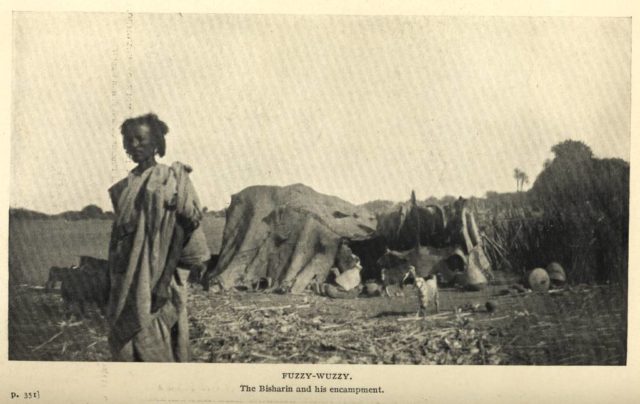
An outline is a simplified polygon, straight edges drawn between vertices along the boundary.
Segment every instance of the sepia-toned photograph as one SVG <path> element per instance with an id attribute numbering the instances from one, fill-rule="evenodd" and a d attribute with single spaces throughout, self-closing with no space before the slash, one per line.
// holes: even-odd
<path id="1" fill-rule="evenodd" d="M 8 361 L 238 363 L 367 365 L 626 365 L 629 256 L 632 26 L 630 17 L 519 17 L 61 12 L 13 12 L 8 251 Z"/>

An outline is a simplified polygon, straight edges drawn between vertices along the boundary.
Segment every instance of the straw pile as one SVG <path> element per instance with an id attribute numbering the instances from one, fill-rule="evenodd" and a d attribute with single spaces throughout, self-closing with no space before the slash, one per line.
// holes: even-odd
<path id="1" fill-rule="evenodd" d="M 378 364 L 501 364 L 506 358 L 494 338 L 488 332 L 472 327 L 467 320 L 452 313 L 434 316 L 429 321 L 417 320 L 413 316 L 368 318 L 356 312 L 353 318 L 337 318 L 323 311 L 322 307 L 328 300 L 323 298 L 290 296 L 291 303 L 277 306 L 263 306 L 269 302 L 254 301 L 249 305 L 243 305 L 238 301 L 242 296 L 231 294 L 214 296 L 211 302 L 194 295 L 192 303 L 197 308 L 192 311 L 192 347 L 195 361 L 210 362 L 330 363 Z"/>

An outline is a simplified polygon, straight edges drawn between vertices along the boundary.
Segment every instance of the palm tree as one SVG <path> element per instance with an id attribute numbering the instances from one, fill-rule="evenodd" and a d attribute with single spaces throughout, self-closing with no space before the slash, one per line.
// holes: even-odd
<path id="1" fill-rule="evenodd" d="M 514 171 L 514 178 L 516 179 L 517 191 L 518 193 L 520 190 L 520 185 L 521 177 L 523 173 L 519 168 L 515 168 Z"/>
<path id="2" fill-rule="evenodd" d="M 514 177 L 516 180 L 517 188 L 517 192 L 519 192 L 523 191 L 523 185 L 529 183 L 529 178 L 527 174 L 523 171 L 518 168 L 517 168 L 515 169 L 514 170 Z"/>

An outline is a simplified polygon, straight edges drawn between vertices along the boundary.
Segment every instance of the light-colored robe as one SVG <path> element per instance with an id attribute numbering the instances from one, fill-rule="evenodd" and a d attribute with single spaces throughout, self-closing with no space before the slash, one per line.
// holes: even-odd
<path id="1" fill-rule="evenodd" d="M 208 259 L 210 255 L 200 224 L 202 213 L 197 195 L 188 176 L 191 167 L 175 162 L 171 167 L 160 164 L 150 167 L 142 173 L 131 172 L 127 177 L 108 189 L 116 215 L 113 226 L 109 252 L 110 296 L 106 314 L 110 324 L 109 340 L 114 361 L 140 361 L 163 362 L 188 360 L 188 325 L 184 276 L 177 270 L 170 284 L 170 299 L 152 314 L 153 291 L 165 268 L 177 218 L 194 230 L 187 235 L 189 239 L 182 250 L 180 261 L 189 263 L 202 262 Z"/>

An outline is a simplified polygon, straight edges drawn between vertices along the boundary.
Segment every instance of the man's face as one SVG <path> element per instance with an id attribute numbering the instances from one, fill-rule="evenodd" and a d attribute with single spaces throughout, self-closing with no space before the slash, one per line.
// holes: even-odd
<path id="1" fill-rule="evenodd" d="M 135 163 L 139 163 L 147 160 L 155 155 L 156 147 L 150 128 L 144 124 L 133 126 L 124 136 L 123 141 L 125 149 Z"/>

